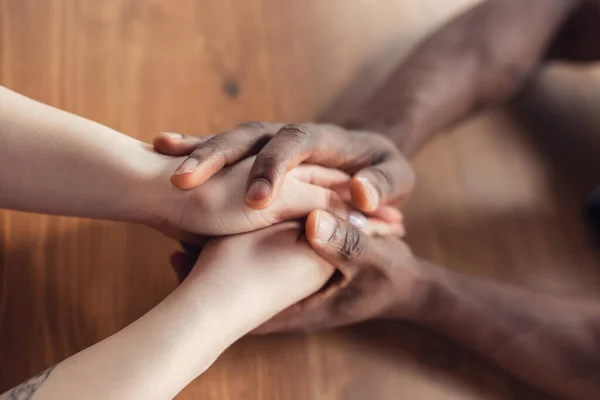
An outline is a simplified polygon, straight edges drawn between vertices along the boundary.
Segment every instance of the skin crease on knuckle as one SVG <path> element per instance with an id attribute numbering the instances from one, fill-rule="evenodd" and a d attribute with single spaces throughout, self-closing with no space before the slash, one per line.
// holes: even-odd
<path id="1" fill-rule="evenodd" d="M 222 138 L 218 136 L 214 136 L 197 146 L 195 150 L 188 157 L 200 161 L 204 161 L 208 158 L 215 154 L 219 155 L 220 151 L 224 150 L 227 146 L 226 139 Z"/>
<path id="2" fill-rule="evenodd" d="M 284 135 L 289 136 L 300 142 L 312 142 L 316 138 L 317 134 L 317 130 L 309 125 L 307 124 L 290 124 L 284 126 L 279 132 L 280 135 Z"/>
<path id="3" fill-rule="evenodd" d="M 241 132 L 250 134 L 254 136 L 261 136 L 267 133 L 267 131 L 263 123 L 258 121 L 248 121 L 238 125 L 237 129 Z"/>
<path id="4" fill-rule="evenodd" d="M 203 144 L 205 147 L 212 148 L 216 150 L 221 150 L 226 148 L 228 144 L 228 141 L 226 136 L 217 135 L 208 140 Z"/>
<path id="5" fill-rule="evenodd" d="M 280 130 L 273 142 L 278 144 L 273 148 L 280 154 L 280 160 L 284 161 L 288 164 L 297 158 L 299 154 L 306 154 L 312 152 L 314 144 L 316 143 L 314 130 L 306 125 L 287 125 Z"/>
<path id="6" fill-rule="evenodd" d="M 386 151 L 372 151 L 370 155 L 370 165 L 374 166 L 382 163 L 389 159 L 389 153 Z"/>

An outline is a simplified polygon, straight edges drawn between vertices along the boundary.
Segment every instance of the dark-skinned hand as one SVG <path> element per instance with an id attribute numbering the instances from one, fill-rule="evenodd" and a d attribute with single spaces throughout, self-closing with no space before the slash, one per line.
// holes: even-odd
<path id="1" fill-rule="evenodd" d="M 166 155 L 189 156 L 174 173 L 171 180 L 175 186 L 181 189 L 190 189 L 200 185 L 223 168 L 252 155 L 257 154 L 248 178 L 246 201 L 251 208 L 260 209 L 268 207 L 279 194 L 286 174 L 300 163 L 308 163 L 339 169 L 352 175 L 350 194 L 353 205 L 363 212 L 370 213 L 385 205 L 399 205 L 409 196 L 414 184 L 414 173 L 410 164 L 390 139 L 377 133 L 364 131 L 347 130 L 335 125 L 310 123 L 285 125 L 276 123 L 250 122 L 216 135 L 200 137 L 169 133 L 160 134 L 154 141 L 155 150 Z M 386 220 L 384 215 L 377 216 Z"/>
<path id="2" fill-rule="evenodd" d="M 264 333 L 294 331 L 311 331 L 336 327 L 376 318 L 400 318 L 408 316 L 417 310 L 423 297 L 424 277 L 419 267 L 419 263 L 405 243 L 394 236 L 370 236 L 365 232 L 325 211 L 315 210 L 308 216 L 305 233 L 308 241 L 317 254 L 338 269 L 330 281 L 318 292 L 284 311 L 259 328 L 255 333 Z M 180 280 L 184 279 L 191 269 L 201 249 L 197 247 L 184 246 L 185 253 L 175 253 L 171 260 Z"/>

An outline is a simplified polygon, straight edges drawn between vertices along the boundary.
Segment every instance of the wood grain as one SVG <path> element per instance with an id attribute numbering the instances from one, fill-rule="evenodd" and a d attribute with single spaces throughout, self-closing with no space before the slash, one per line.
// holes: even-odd
<path id="1" fill-rule="evenodd" d="M 176 2 L 153 0 L 0 0 L 0 83 L 23 94 L 113 127 L 146 141 L 162 130 L 201 134 L 214 133 L 246 120 L 302 121 L 315 118 L 328 110 L 340 116 L 359 102 L 420 37 L 473 1 L 460 1 L 264 0 L 183 0 Z M 466 272 L 550 292 L 598 296 L 600 285 L 597 255 L 589 249 L 580 210 L 591 181 L 585 172 L 575 180 L 536 139 L 506 111 L 494 111 L 472 120 L 436 140 L 416 157 L 419 187 L 407 210 L 410 245 L 418 254 Z M 177 285 L 168 265 L 168 255 L 176 246 L 148 228 L 126 224 L 44 216 L 4 211 L 0 213 L 0 392 L 124 327 L 164 298 Z M 245 337 L 226 352 L 211 369 L 182 392 L 179 399 L 396 399 L 538 399 L 547 397 L 496 368 L 433 334 L 399 324 L 366 323 L 352 328 L 306 336 Z"/>

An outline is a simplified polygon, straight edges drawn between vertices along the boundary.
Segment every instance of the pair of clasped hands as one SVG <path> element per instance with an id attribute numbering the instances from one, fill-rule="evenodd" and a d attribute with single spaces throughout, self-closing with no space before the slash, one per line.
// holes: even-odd
<path id="1" fill-rule="evenodd" d="M 257 320 L 259 333 L 286 331 L 308 331 L 333 327 L 396 313 L 403 308 L 402 297 L 409 297 L 413 258 L 408 248 L 400 239 L 404 233 L 401 213 L 398 208 L 410 193 L 414 183 L 414 174 L 409 163 L 389 139 L 377 133 L 346 130 L 338 126 L 312 123 L 288 125 L 252 122 L 213 136 L 198 137 L 172 133 L 162 133 L 153 142 L 155 151 L 171 157 L 170 167 L 171 193 L 186 200 L 177 202 L 177 209 L 168 206 L 169 199 L 161 199 L 169 210 L 155 227 L 167 235 L 181 240 L 184 250 L 172 255 L 171 262 L 181 282 L 205 279 L 262 293 L 249 307 L 263 307 L 267 322 Z M 405 272 L 398 273 L 399 264 Z M 217 260 L 218 267 L 210 267 Z"/>

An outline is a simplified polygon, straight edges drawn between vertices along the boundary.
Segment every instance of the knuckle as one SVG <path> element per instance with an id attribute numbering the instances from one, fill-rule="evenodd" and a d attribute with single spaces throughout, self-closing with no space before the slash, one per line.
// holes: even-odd
<path id="1" fill-rule="evenodd" d="M 374 153 L 384 154 L 388 157 L 395 153 L 399 153 L 400 152 L 395 143 L 389 138 L 379 133 L 367 131 L 368 132 L 359 132 L 358 134 L 361 139 L 361 142 L 368 146 Z"/>
<path id="2" fill-rule="evenodd" d="M 375 153 L 381 155 L 385 155 L 386 159 L 388 159 L 395 155 L 402 155 L 396 144 L 388 137 L 376 132 L 366 131 L 368 132 L 360 132 L 356 133 L 360 139 L 360 143 L 365 145 L 369 148 Z"/>
<path id="3" fill-rule="evenodd" d="M 260 153 L 257 157 L 257 163 L 259 163 L 263 165 L 271 165 L 276 164 L 280 156 L 276 153 L 278 152 L 270 151 L 265 151 Z"/>
<path id="4" fill-rule="evenodd" d="M 200 146 L 210 149 L 217 150 L 221 150 L 225 148 L 227 144 L 227 139 L 220 135 L 216 135 L 209 139 L 204 143 Z"/>
<path id="5" fill-rule="evenodd" d="M 280 135 L 289 137 L 300 141 L 311 140 L 315 137 L 316 133 L 314 129 L 307 124 L 288 124 L 283 127 L 279 132 Z"/>
<path id="6" fill-rule="evenodd" d="M 389 157 L 389 153 L 386 151 L 373 151 L 370 156 L 369 166 L 370 165 L 377 165 L 382 163 L 386 161 Z"/>
<path id="7" fill-rule="evenodd" d="M 238 128 L 240 128 L 260 134 L 264 133 L 266 131 L 265 127 L 263 123 L 259 121 L 248 121 L 238 125 Z"/>
<path id="8" fill-rule="evenodd" d="M 218 135 L 211 138 L 207 141 L 207 145 L 217 150 L 223 149 L 227 144 L 227 139 L 222 136 Z"/>
<path id="9" fill-rule="evenodd" d="M 195 150 L 190 153 L 188 157 L 194 159 L 198 161 L 202 161 L 204 158 L 204 156 L 203 147 L 198 146 Z"/>
<path id="10" fill-rule="evenodd" d="M 266 125 L 259 121 L 248 121 L 250 122 L 245 122 L 237 126 L 237 128 L 230 132 L 236 135 L 234 138 L 238 145 L 245 146 L 243 145 L 249 146 L 249 153 L 254 154 L 258 153 L 274 136 L 274 132 L 270 131 Z"/>
<path id="11" fill-rule="evenodd" d="M 228 143 L 226 139 L 218 135 L 212 137 L 201 144 L 190 154 L 190 157 L 195 159 L 201 161 L 206 158 L 212 156 L 216 153 L 220 153 L 227 150 Z"/>
<path id="12" fill-rule="evenodd" d="M 366 249 L 364 241 L 358 229 L 352 226 L 347 226 L 345 233 L 342 238 L 342 240 L 339 252 L 342 257 L 348 260 L 355 260 L 363 255 Z"/>

